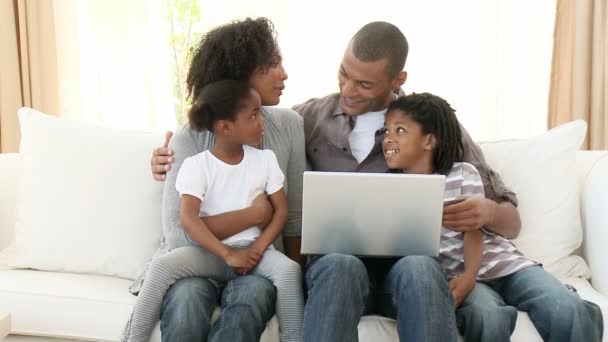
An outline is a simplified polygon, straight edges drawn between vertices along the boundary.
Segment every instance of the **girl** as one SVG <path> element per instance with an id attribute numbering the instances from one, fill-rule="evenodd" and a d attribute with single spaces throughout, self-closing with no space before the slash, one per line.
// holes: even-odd
<path id="1" fill-rule="evenodd" d="M 586 319 L 589 312 L 598 310 L 596 306 L 571 293 L 568 288 L 542 269 L 539 264 L 523 256 L 510 241 L 481 229 L 461 233 L 442 228 L 439 260 L 451 279 L 449 284 L 457 310 L 459 325 L 467 341 L 509 341 L 517 316 L 517 310 L 526 311 L 544 340 L 563 340 L 570 332 L 555 333 L 559 327 L 553 327 L 549 331 L 543 328 L 553 310 L 574 307 L 579 319 Z M 454 111 L 446 101 L 434 95 L 424 93 L 400 97 L 389 106 L 385 119 L 383 147 L 384 156 L 389 167 L 397 172 L 425 174 L 437 173 L 446 175 L 444 205 L 459 205 L 450 203 L 463 197 L 484 196 L 484 189 L 478 172 L 473 165 L 462 162 L 463 152 L 460 129 Z M 489 299 L 483 303 L 485 311 L 476 315 L 499 317 L 501 327 L 488 332 L 493 336 L 477 336 L 471 333 L 484 318 L 467 320 L 468 317 L 477 317 L 466 312 L 474 309 L 472 297 L 481 296 L 477 292 L 492 291 L 485 298 L 500 298 L 501 304 L 494 305 Z M 538 281 L 524 289 L 520 286 L 526 278 L 535 277 Z M 543 293 L 542 297 L 535 297 L 539 293 Z M 589 332 L 591 337 L 596 332 Z M 547 311 L 547 307 L 554 309 Z"/>
<path id="2" fill-rule="evenodd" d="M 263 119 L 264 133 L 260 147 L 274 152 L 286 180 L 284 184 L 288 199 L 289 219 L 281 237 L 275 241 L 274 246 L 293 259 L 303 261 L 299 253 L 299 238 L 301 231 L 302 176 L 305 166 L 304 131 L 301 116 L 291 109 L 277 107 L 288 76 L 283 66 L 275 31 L 271 20 L 262 17 L 254 19 L 248 18 L 218 26 L 205 33 L 194 47 L 194 51 L 186 82 L 188 92 L 193 103 L 207 85 L 225 79 L 241 80 L 247 82 L 260 95 L 262 107 L 260 113 Z M 169 290 L 165 296 L 161 310 L 161 322 L 163 341 L 198 341 L 209 340 L 256 341 L 260 339 L 268 321 L 274 313 L 275 289 L 271 282 L 261 277 L 250 275 L 245 275 L 218 285 L 212 278 L 191 277 L 178 280 Z M 186 158 L 212 148 L 215 142 L 215 135 L 208 130 L 198 131 L 188 125 L 183 125 L 172 137 L 168 146 L 154 150 L 151 162 L 153 173 L 156 179 L 165 181 L 162 201 L 163 239 L 157 259 L 182 266 L 186 260 L 197 260 L 210 266 L 215 265 L 215 256 L 200 248 L 178 247 L 169 251 L 166 241 L 179 239 L 185 232 L 180 222 L 180 206 L 181 198 L 175 187 L 178 171 Z M 267 208 L 272 207 L 264 200 L 247 209 L 204 218 L 205 223 L 214 234 L 234 235 L 254 225 L 261 225 L 270 218 Z M 211 325 L 211 317 L 217 303 L 221 306 L 220 320 Z M 133 293 L 139 292 L 144 277 L 140 277 L 130 288 Z"/>
<path id="3" fill-rule="evenodd" d="M 261 105 L 260 95 L 245 82 L 233 80 L 224 80 L 205 86 L 189 112 L 189 125 L 198 131 L 209 130 L 215 134 L 216 141 L 212 148 L 184 160 L 177 177 L 176 188 L 180 195 L 180 219 L 184 233 L 167 239 L 168 247 L 173 250 L 179 246 L 186 256 L 189 249 L 202 249 L 207 256 L 204 263 L 196 259 L 182 259 L 182 264 L 166 262 L 162 257 L 153 261 L 138 297 L 131 321 L 127 328 L 124 339 L 128 341 L 147 341 L 156 322 L 165 292 L 177 279 L 193 276 L 207 277 L 219 282 L 225 282 L 240 274 L 253 273 L 270 279 L 277 289 L 277 311 L 282 341 L 300 341 L 302 333 L 303 307 L 302 281 L 300 266 L 272 247 L 272 243 L 279 235 L 288 219 L 287 199 L 283 186 L 284 177 L 274 153 L 269 150 L 260 150 L 250 146 L 258 146 L 265 129 L 260 115 Z M 254 198 L 264 192 L 268 193 L 274 212 L 266 227 L 255 226 L 223 239 L 216 237 L 201 218 L 243 209 L 250 206 Z"/>

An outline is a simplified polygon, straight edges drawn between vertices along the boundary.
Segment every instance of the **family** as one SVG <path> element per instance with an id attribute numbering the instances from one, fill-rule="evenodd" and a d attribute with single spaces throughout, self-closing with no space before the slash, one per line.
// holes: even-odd
<path id="1" fill-rule="evenodd" d="M 187 87 L 192 103 L 187 123 L 154 152 L 151 163 L 154 178 L 163 182 L 163 244 L 143 275 L 130 289 L 139 295 L 122 341 L 147 341 L 160 318 L 163 341 L 258 341 L 272 315 L 277 314 L 281 341 L 358 341 L 357 327 L 361 316 L 372 312 L 394 318 L 401 341 L 457 341 L 460 333 L 466 341 L 509 341 L 515 326 L 518 310 L 526 311 L 544 341 L 600 341 L 603 333 L 603 316 L 598 306 L 583 299 L 519 251 L 509 239 L 517 236 L 521 227 L 516 197 L 485 161 L 482 152 L 457 119 L 453 109 L 443 98 L 427 93 L 404 95 L 401 88 L 408 78 L 404 68 L 409 49 L 405 35 L 393 24 L 375 21 L 362 27 L 348 42 L 338 72 L 339 92 L 289 108 L 277 108 L 287 79 L 272 23 L 267 18 L 246 19 L 215 27 L 203 36 L 195 49 L 187 77 Z M 466 199 L 444 207 L 439 257 L 413 256 L 389 258 L 363 258 L 336 253 L 305 259 L 300 253 L 302 197 L 302 175 L 307 166 L 315 171 L 439 174 L 446 175 L 445 200 Z M 220 318 L 211 326 L 210 319 L 217 304 L 221 307 Z"/>

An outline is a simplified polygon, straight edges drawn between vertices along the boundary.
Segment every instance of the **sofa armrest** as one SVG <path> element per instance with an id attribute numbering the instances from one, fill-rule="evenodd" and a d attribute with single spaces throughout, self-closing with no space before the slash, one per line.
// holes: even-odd
<path id="1" fill-rule="evenodd" d="M 19 154 L 0 154 L 0 241 L 0 250 L 4 249 L 10 242 L 13 235 L 15 220 L 15 212 L 19 186 L 20 182 L 20 169 L 21 163 Z"/>
<path id="2" fill-rule="evenodd" d="M 605 264 L 608 257 L 608 153 L 603 153 L 594 162 L 591 166 L 585 178 L 582 179 L 581 198 L 581 217 L 583 224 L 583 250 L 584 256 L 592 272 L 592 285 L 596 290 L 604 295 L 608 296 L 608 269 Z M 589 152 L 598 155 L 597 151 Z"/>

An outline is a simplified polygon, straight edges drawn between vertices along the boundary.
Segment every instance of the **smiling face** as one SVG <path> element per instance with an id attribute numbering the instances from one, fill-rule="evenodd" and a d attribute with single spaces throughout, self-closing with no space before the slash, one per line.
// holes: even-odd
<path id="1" fill-rule="evenodd" d="M 243 102 L 233 121 L 229 121 L 230 131 L 230 136 L 233 142 L 244 145 L 248 145 L 255 146 L 259 144 L 264 133 L 263 122 L 260 112 L 261 106 L 261 101 L 260 97 L 255 90 L 252 89 L 249 95 Z"/>
<path id="2" fill-rule="evenodd" d="M 387 108 L 389 103 L 395 98 L 393 91 L 399 88 L 405 81 L 406 74 L 402 72 L 393 77 L 390 76 L 387 70 L 389 61 L 387 57 L 374 61 L 365 62 L 360 60 L 355 56 L 352 41 L 346 49 L 343 59 L 341 63 L 338 76 L 340 91 L 340 106 L 344 113 L 350 116 L 354 116 L 366 113 L 372 111 L 379 111 Z"/>
<path id="3" fill-rule="evenodd" d="M 281 95 L 285 87 L 284 81 L 288 78 L 288 76 L 282 64 L 281 56 L 277 56 L 276 64 L 266 69 L 259 68 L 254 71 L 249 80 L 250 86 L 258 92 L 262 105 L 267 106 L 271 106 L 279 104 Z"/>
<path id="4" fill-rule="evenodd" d="M 435 148 L 436 142 L 435 135 L 424 133 L 420 124 L 412 119 L 408 114 L 398 109 L 394 109 L 386 113 L 384 129 L 384 137 L 382 145 L 385 159 L 389 168 L 402 170 L 405 173 L 409 173 L 428 174 L 433 173 L 433 149 Z"/>

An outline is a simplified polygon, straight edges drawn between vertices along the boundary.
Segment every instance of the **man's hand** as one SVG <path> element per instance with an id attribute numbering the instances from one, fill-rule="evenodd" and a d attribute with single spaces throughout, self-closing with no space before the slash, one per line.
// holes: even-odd
<path id="1" fill-rule="evenodd" d="M 444 206 L 443 213 L 442 225 L 448 229 L 459 232 L 464 232 L 478 229 L 493 222 L 495 217 L 497 205 L 494 201 L 481 197 L 470 197 L 459 203 Z"/>
<path id="2" fill-rule="evenodd" d="M 475 287 L 476 279 L 474 275 L 463 274 L 454 278 L 449 281 L 449 287 L 453 297 L 455 305 L 455 308 L 457 308 L 461 305 L 464 300 L 473 289 Z"/>
<path id="3" fill-rule="evenodd" d="M 245 274 L 255 267 L 260 260 L 261 260 L 261 256 L 257 250 L 253 250 L 249 248 L 239 249 L 233 249 L 231 248 L 229 253 L 224 257 L 224 260 L 228 266 L 230 266 L 235 269 L 236 272 L 240 274 Z"/>
<path id="4" fill-rule="evenodd" d="M 163 146 L 154 150 L 151 160 L 151 168 L 154 179 L 158 181 L 165 181 L 167 171 L 171 169 L 171 164 L 174 160 L 173 155 L 173 150 L 168 148 L 168 144 L 172 136 L 172 132 L 167 130 L 166 134 L 165 139 Z"/>
<path id="5" fill-rule="evenodd" d="M 264 229 L 268 224 L 272 218 L 273 214 L 273 208 L 270 202 L 267 194 L 263 193 L 255 198 L 252 203 L 251 207 L 255 212 L 257 217 L 259 217 L 258 221 L 258 225 L 260 229 Z"/>

